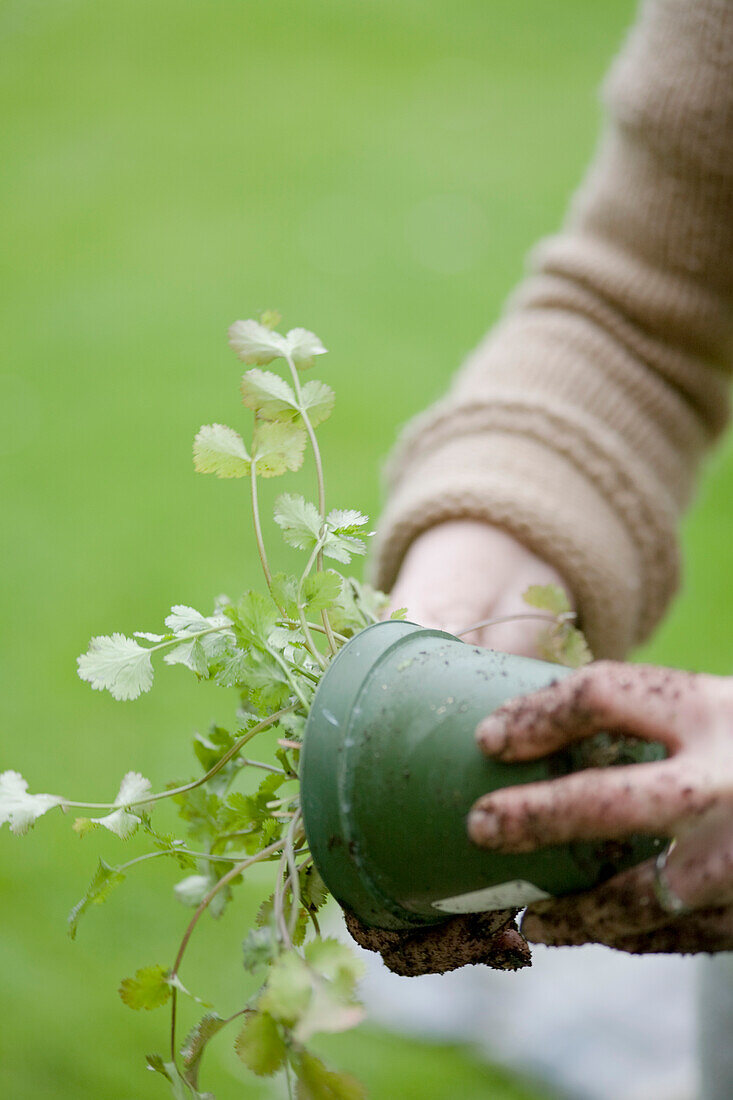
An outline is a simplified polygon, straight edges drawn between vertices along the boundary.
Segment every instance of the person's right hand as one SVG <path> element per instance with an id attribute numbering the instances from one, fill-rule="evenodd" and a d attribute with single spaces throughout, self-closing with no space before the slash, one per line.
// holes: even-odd
<path id="1" fill-rule="evenodd" d="M 392 609 L 407 608 L 407 618 L 424 626 L 441 628 L 453 633 L 482 620 L 513 615 L 529 615 L 532 610 L 521 598 L 529 585 L 565 584 L 557 571 L 503 530 L 478 520 L 455 520 L 442 523 L 424 532 L 410 546 L 390 597 Z M 467 641 L 506 652 L 536 657 L 535 641 L 541 629 L 538 618 L 528 619 L 486 627 L 464 636 Z"/>

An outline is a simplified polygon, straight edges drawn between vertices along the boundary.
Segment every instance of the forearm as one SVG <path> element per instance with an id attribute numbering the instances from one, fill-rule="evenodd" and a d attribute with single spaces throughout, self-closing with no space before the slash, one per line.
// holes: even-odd
<path id="1" fill-rule="evenodd" d="M 468 515 L 506 528 L 569 579 L 592 645 L 599 654 L 619 656 L 649 633 L 663 612 L 677 584 L 677 531 L 680 513 L 689 499 L 700 457 L 726 423 L 733 321 L 733 1 L 721 0 L 656 0 L 648 3 L 606 86 L 609 124 L 594 165 L 572 205 L 564 231 L 535 251 L 531 271 L 502 321 L 466 364 L 447 399 L 419 419 L 406 433 L 392 465 L 393 493 L 381 527 L 377 569 L 379 583 L 390 586 L 407 547 L 419 531 L 444 519 Z"/>

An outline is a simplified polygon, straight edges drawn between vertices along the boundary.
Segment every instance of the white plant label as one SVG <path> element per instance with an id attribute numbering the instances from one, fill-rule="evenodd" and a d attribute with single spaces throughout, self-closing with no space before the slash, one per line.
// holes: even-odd
<path id="1" fill-rule="evenodd" d="M 524 907 L 536 901 L 545 899 L 552 896 L 526 880 L 517 879 L 468 893 L 435 901 L 433 907 L 445 913 L 457 914 L 475 912 L 483 912 L 496 909 Z"/>

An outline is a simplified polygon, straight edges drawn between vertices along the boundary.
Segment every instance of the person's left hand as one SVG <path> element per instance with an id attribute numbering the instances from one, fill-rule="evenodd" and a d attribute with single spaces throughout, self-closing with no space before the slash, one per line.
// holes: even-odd
<path id="1" fill-rule="evenodd" d="M 591 665 L 548 688 L 505 704 L 480 724 L 476 733 L 483 752 L 505 762 L 536 759 L 601 730 L 662 742 L 670 755 L 658 762 L 583 771 L 562 778 L 504 789 L 480 798 L 469 815 L 469 836 L 480 846 L 506 852 L 520 852 L 571 841 L 627 837 L 635 833 L 664 836 L 675 842 L 661 868 L 654 859 L 620 874 L 586 893 L 536 903 L 527 909 L 520 929 L 530 941 L 562 946 L 596 942 L 633 953 L 673 952 L 678 953 L 713 952 L 733 949 L 733 679 L 604 661 Z"/>

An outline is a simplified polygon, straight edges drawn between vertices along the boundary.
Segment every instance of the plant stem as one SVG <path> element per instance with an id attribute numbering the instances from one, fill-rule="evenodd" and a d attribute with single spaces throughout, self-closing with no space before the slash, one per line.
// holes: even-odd
<path id="1" fill-rule="evenodd" d="M 205 861 L 214 861 L 230 863 L 248 858 L 247 856 L 236 853 L 221 856 L 213 855 L 209 853 L 190 850 L 186 848 L 176 848 L 147 853 L 115 867 L 115 871 L 122 872 L 139 863 L 161 857 L 170 856 L 175 857 L 180 854 Z"/>
<path id="2" fill-rule="evenodd" d="M 560 620 L 567 621 L 571 618 L 575 618 L 575 613 L 571 612 L 566 612 L 559 616 L 548 614 L 538 613 L 520 613 L 486 619 L 474 623 L 454 633 L 457 638 L 474 631 L 487 627 L 504 623 L 525 620 L 541 620 L 547 622 L 554 623 Z"/>
<path id="3" fill-rule="evenodd" d="M 67 807 L 93 809 L 129 809 L 139 806 L 146 806 L 153 802 L 185 793 L 205 783 L 222 769 L 231 758 L 236 755 L 241 748 L 258 733 L 275 724 L 286 714 L 291 713 L 296 707 L 290 706 L 281 709 L 253 727 L 238 739 L 235 743 L 203 777 L 188 784 L 163 792 L 153 794 L 121 806 L 114 803 L 94 803 L 63 800 L 62 808 Z"/>
<path id="4" fill-rule="evenodd" d="M 247 758 L 242 758 L 242 762 L 243 766 L 249 766 L 277 774 L 287 776 L 288 773 L 282 769 L 272 765 L 259 761 L 252 760 Z"/>
<path id="5" fill-rule="evenodd" d="M 233 633 L 230 625 L 226 624 L 224 625 L 212 626 L 199 631 L 192 631 L 171 637 L 154 645 L 147 647 L 147 652 L 152 653 L 167 647 L 181 644 L 187 641 L 200 638 L 213 633 L 222 632 L 226 632 Z"/>
<path id="6" fill-rule="evenodd" d="M 308 626 L 310 630 L 325 634 L 326 632 L 323 626 L 309 621 Z M 347 636 L 332 630 L 333 637 L 342 643 L 346 643 L 349 639 Z M 282 621 L 278 624 L 286 627 L 294 624 L 294 620 L 284 617 Z M 374 622 L 379 621 L 375 619 Z"/>
<path id="7" fill-rule="evenodd" d="M 304 696 L 300 687 L 291 672 L 286 663 L 277 651 L 266 645 L 266 650 L 275 661 L 281 669 L 294 693 L 297 697 L 301 704 L 307 714 L 309 709 L 309 705 Z"/>
<path id="8" fill-rule="evenodd" d="M 322 547 L 322 540 L 319 539 L 310 556 L 306 566 L 299 580 L 296 597 L 299 620 L 310 651 L 319 664 L 322 670 L 327 669 L 327 662 L 315 645 L 305 614 L 305 607 L 303 603 L 303 589 L 305 581 L 310 573 L 315 562 L 318 558 Z"/>
<path id="9" fill-rule="evenodd" d="M 320 680 L 318 676 L 306 669 L 301 666 L 298 666 L 293 664 L 293 668 L 297 668 L 298 674 L 305 676 L 308 680 L 316 685 L 320 684 Z"/>
<path id="10" fill-rule="evenodd" d="M 256 467 L 256 462 L 253 456 L 250 467 L 251 479 L 251 492 L 253 523 L 259 555 L 263 571 L 270 595 L 284 616 L 284 610 L 275 599 L 272 589 L 272 575 L 270 570 L 262 532 L 259 510 Z"/>
<path id="11" fill-rule="evenodd" d="M 192 934 L 201 916 L 218 892 L 250 866 L 261 861 L 276 851 L 280 850 L 283 846 L 284 841 L 278 840 L 256 854 L 241 861 L 221 878 L 203 899 L 197 908 L 187 927 L 182 940 L 173 966 L 169 975 L 169 979 L 176 979 L 184 955 Z M 170 1048 L 171 1061 L 176 1065 L 176 1045 L 175 1036 L 176 1028 L 177 988 L 172 985 Z"/>
<path id="12" fill-rule="evenodd" d="M 319 511 L 321 516 L 322 524 L 325 525 L 326 516 L 325 495 L 325 483 L 320 450 L 312 423 L 303 404 L 302 391 L 297 369 L 291 356 L 285 355 L 286 360 L 290 369 L 299 410 L 311 444 L 315 462 L 318 490 Z M 336 645 L 327 612 L 323 610 L 321 614 L 324 627 L 332 657 L 336 653 L 338 648 Z M 323 554 L 321 549 L 317 559 L 319 571 L 323 569 Z"/>
<path id="13" fill-rule="evenodd" d="M 284 890 L 287 884 L 284 880 L 285 873 L 287 868 L 287 857 L 283 852 L 278 865 L 276 883 L 276 887 L 274 892 L 273 905 L 274 916 L 287 951 L 294 949 L 288 925 L 285 919 L 284 910 Z"/>
<path id="14" fill-rule="evenodd" d="M 287 833 L 284 852 L 286 856 L 289 870 L 289 878 L 291 885 L 291 909 L 288 924 L 288 929 L 291 939 L 295 931 L 300 905 L 300 883 L 298 870 L 296 866 L 293 846 L 295 830 L 302 818 L 299 808 L 292 819 Z"/>

